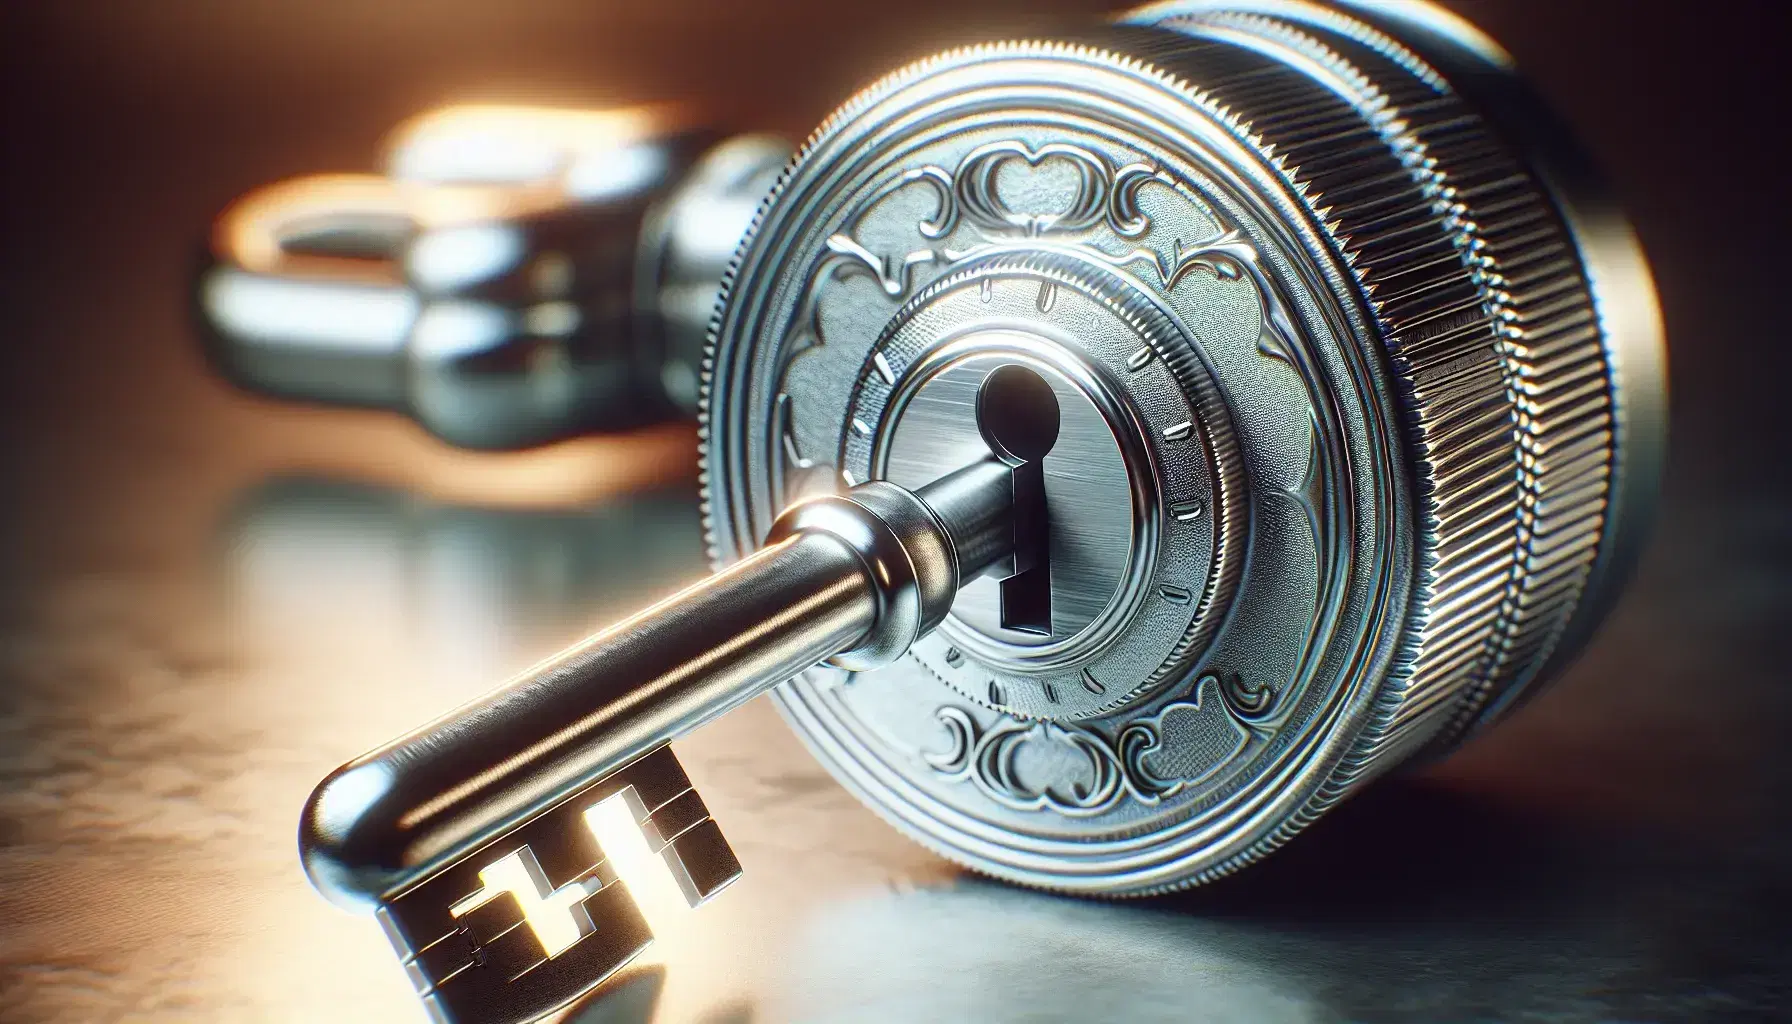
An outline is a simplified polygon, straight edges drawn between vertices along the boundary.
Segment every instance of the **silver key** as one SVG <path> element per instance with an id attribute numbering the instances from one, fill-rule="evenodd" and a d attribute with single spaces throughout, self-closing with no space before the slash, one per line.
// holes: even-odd
<path id="1" fill-rule="evenodd" d="M 992 456 L 915 493 L 881 481 L 797 504 L 785 514 L 763 551 L 583 643 L 497 691 L 339 769 L 314 792 L 300 827 L 304 866 L 319 889 L 346 906 L 373 902 L 419 993 L 440 1019 L 468 1024 L 533 1019 L 596 986 L 646 946 L 648 929 L 587 825 L 587 811 L 620 794 L 694 907 L 736 878 L 740 866 L 665 742 L 824 659 L 849 669 L 869 669 L 895 659 L 944 616 L 960 583 L 996 566 L 1013 551 L 1013 466 Z M 562 947 L 543 935 L 523 908 L 546 903 L 565 916 L 574 941 Z M 525 882 L 502 886 L 492 872 L 509 858 Z"/>

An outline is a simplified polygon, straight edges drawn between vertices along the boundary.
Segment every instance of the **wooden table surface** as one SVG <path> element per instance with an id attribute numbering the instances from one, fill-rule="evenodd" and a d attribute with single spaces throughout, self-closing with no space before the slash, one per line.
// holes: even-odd
<path id="1" fill-rule="evenodd" d="M 186 3 L 12 5 L 0 19 L 0 761 L 0 1021 L 403 1021 L 423 1018 L 378 929 L 317 899 L 297 868 L 293 829 L 304 794 L 328 768 L 701 571 L 689 430 L 670 428 L 505 459 L 454 455 L 381 415 L 278 408 L 234 395 L 205 373 L 188 329 L 183 293 L 205 223 L 233 195 L 276 176 L 368 166 L 384 128 L 439 101 L 475 98 L 582 102 L 694 97 L 726 124 L 801 132 L 854 87 L 900 60 L 961 39 L 1044 26 L 1099 7 L 1088 3 L 729 4 L 688 1 Z M 1120 905 L 1053 898 L 973 880 L 899 836 L 831 781 L 762 700 L 678 745 L 746 867 L 745 879 L 698 913 L 648 902 L 659 941 L 614 992 L 573 1015 L 580 1022 L 804 1020 L 1770 1020 L 1792 1013 L 1792 679 L 1792 474 L 1787 471 L 1786 199 L 1774 128 L 1788 93 L 1774 5 L 1705 5 L 1670 22 L 1618 4 L 1460 4 L 1510 46 L 1612 171 L 1656 263 L 1672 342 L 1675 432 L 1662 521 L 1632 590 L 1588 652 L 1554 691 L 1447 763 L 1377 786 L 1256 869 L 1181 897 Z"/>

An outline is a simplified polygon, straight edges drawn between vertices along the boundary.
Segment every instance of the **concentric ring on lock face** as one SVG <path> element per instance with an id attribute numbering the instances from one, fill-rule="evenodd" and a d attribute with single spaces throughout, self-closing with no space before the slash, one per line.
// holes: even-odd
<path id="1" fill-rule="evenodd" d="M 911 649 L 912 655 L 967 696 L 1023 715 L 1076 715 L 1110 702 L 1083 684 L 1082 672 L 1138 612 L 1155 558 L 1159 522 L 1155 481 L 1135 422 L 1093 375 L 1036 338 L 1010 331 L 975 332 L 945 347 L 915 373 L 885 418 L 874 457 L 874 473 L 909 487 L 932 476 L 940 465 L 975 459 L 980 444 L 975 391 L 991 373 L 1012 365 L 1027 365 L 1049 383 L 1059 402 L 1061 436 L 1043 458 L 1048 545 L 1049 631 L 1043 634 L 1003 628 L 1000 589 L 1007 582 L 990 573 L 963 586 L 947 619 L 931 637 Z"/>
<path id="2" fill-rule="evenodd" d="M 1238 455 L 1223 405 L 1188 340 L 1118 276 L 1066 253 L 997 256 L 937 282 L 898 313 L 866 360 L 849 404 L 851 429 L 839 458 L 845 481 L 877 477 L 915 488 L 951 469 L 991 455 L 979 414 L 978 390 L 991 373 L 1007 365 L 1025 365 L 1049 383 L 1058 400 L 1059 436 L 1043 460 L 1049 551 L 1050 629 L 1044 635 L 1001 627 L 1000 575 L 987 575 L 963 586 L 945 623 L 910 649 L 913 657 L 954 689 L 983 705 L 1026 718 L 1074 720 L 1110 712 L 1191 668 L 1226 610 L 1238 576 L 1244 512 Z"/>
<path id="3" fill-rule="evenodd" d="M 1075 663 L 1110 637 L 1117 621 L 1136 608 L 1145 576 L 1149 576 L 1159 522 L 1154 474 L 1136 421 L 1123 403 L 1091 369 L 1040 336 L 997 327 L 967 334 L 931 353 L 902 380 L 891 397 L 873 447 L 872 475 L 915 489 L 938 477 L 939 467 L 966 465 L 990 454 L 979 399 L 987 379 L 1011 365 L 1029 368 L 1052 389 L 1059 408 L 1059 435 L 1043 456 L 1049 543 L 1050 627 L 1045 633 L 1003 628 L 998 576 L 990 573 L 962 585 L 942 630 L 960 652 L 992 668 L 1035 673 Z"/>

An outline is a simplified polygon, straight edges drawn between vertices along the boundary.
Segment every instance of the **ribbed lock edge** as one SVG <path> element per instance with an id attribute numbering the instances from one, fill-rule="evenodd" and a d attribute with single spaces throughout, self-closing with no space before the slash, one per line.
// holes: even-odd
<path id="1" fill-rule="evenodd" d="M 1212 95 L 1279 160 L 1349 263 L 1380 329 L 1401 388 L 1423 509 L 1419 590 L 1405 650 L 1383 692 L 1399 701 L 1365 761 L 1390 762 L 1426 742 L 1454 740 L 1492 698 L 1528 681 L 1554 651 L 1581 597 L 1601 544 L 1614 455 L 1612 387 L 1591 290 L 1571 236 L 1539 184 L 1485 121 L 1418 57 L 1384 34 L 1334 12 L 1307 9 L 1303 25 L 1221 4 L 1163 5 L 1145 12 L 1157 28 L 1187 34 L 1178 45 L 1152 39 L 1149 59 L 1176 68 Z M 1272 55 L 1278 50 L 1310 61 L 1334 78 L 1329 87 Z"/>

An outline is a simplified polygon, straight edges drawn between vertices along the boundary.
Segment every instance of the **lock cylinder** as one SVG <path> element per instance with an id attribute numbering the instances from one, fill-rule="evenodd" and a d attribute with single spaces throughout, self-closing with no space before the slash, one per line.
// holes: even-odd
<path id="1" fill-rule="evenodd" d="M 1274 849 L 1339 798 L 1412 756 L 1441 754 L 1531 695 L 1581 647 L 1626 571 L 1653 500 L 1664 429 L 1660 327 L 1647 269 L 1627 228 L 1498 48 L 1469 26 L 1431 8 L 1198 0 L 1151 5 L 1074 39 L 999 43 L 953 51 L 898 71 L 846 103 L 804 146 L 745 243 L 713 336 L 705 412 L 706 503 L 718 564 L 752 550 L 771 512 L 802 495 L 884 478 L 911 486 L 983 449 L 969 393 L 996 364 L 1020 360 L 1052 382 L 1065 416 L 1059 442 L 1040 459 L 1047 536 L 1030 625 L 1008 616 L 1015 580 L 974 580 L 905 661 L 873 672 L 809 671 L 776 693 L 794 726 L 843 781 L 916 838 L 968 866 L 1028 885 L 1115 895 L 1154 893 L 1227 873 Z"/>

